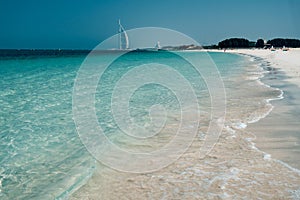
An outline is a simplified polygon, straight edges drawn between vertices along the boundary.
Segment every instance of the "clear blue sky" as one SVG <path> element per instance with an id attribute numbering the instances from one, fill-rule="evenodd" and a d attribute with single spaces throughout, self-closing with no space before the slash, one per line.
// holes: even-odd
<path id="1" fill-rule="evenodd" d="M 117 22 L 119 18 L 122 20 L 123 26 L 127 29 L 151 26 L 169 28 L 185 33 L 193 38 L 203 45 L 216 43 L 226 38 L 233 37 L 245 37 L 251 40 L 255 40 L 260 37 L 266 39 L 270 39 L 276 37 L 300 38 L 300 0 L 195 0 L 92 0 L 17 0 L 0 0 L 0 48 L 51 48 L 74 49 L 90 49 L 94 47 L 99 43 L 117 32 L 118 26 Z"/>

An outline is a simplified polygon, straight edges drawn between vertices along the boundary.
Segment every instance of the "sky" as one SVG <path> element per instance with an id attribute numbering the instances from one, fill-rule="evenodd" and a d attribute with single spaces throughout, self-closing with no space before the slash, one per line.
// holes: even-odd
<path id="1" fill-rule="evenodd" d="M 185 0 L 87 0 L 83 1 L 77 0 L 0 0 L 0 48 L 33 49 L 92 49 L 104 40 L 118 32 L 118 20 L 120 18 L 125 29 L 130 29 L 144 27 L 159 27 L 172 29 L 183 33 L 193 38 L 202 45 L 216 44 L 223 39 L 234 37 L 243 37 L 255 41 L 259 38 L 268 39 L 279 37 L 300 39 L 300 23 L 296 20 L 300 19 L 300 0 Z"/>

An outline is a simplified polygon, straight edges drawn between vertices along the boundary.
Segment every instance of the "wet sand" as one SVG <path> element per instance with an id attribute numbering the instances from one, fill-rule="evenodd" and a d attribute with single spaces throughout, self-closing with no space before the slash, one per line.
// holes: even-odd
<path id="1" fill-rule="evenodd" d="M 261 80 L 272 87 L 280 88 L 283 92 L 283 99 L 279 101 L 273 101 L 271 102 L 274 108 L 268 117 L 261 120 L 257 123 L 249 125 L 248 130 L 256 135 L 257 139 L 255 141 L 257 147 L 262 150 L 271 154 L 273 158 L 281 160 L 298 169 L 300 169 L 300 159 L 299 155 L 300 151 L 300 49 L 290 49 L 289 51 L 275 50 L 277 51 L 263 50 L 238 50 L 234 52 L 260 57 L 266 62 L 264 67 L 267 69 L 267 76 Z"/>

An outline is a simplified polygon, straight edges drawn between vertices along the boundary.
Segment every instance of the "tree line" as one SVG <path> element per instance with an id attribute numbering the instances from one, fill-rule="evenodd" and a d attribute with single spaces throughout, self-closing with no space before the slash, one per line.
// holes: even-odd
<path id="1" fill-rule="evenodd" d="M 247 40 L 249 39 L 241 38 L 229 38 L 231 39 L 226 39 L 218 43 L 218 45 L 213 45 L 209 47 L 226 48 L 249 48 L 254 47 L 258 48 L 271 47 L 271 46 L 276 47 L 291 47 L 293 48 L 300 47 L 300 40 L 298 39 L 289 39 L 277 38 L 270 40 L 266 41 L 268 42 L 266 44 L 263 39 L 258 39 L 256 42 L 252 41 Z"/>
<path id="2" fill-rule="evenodd" d="M 277 39 L 268 40 L 267 43 L 268 44 L 275 47 L 284 47 L 282 46 L 295 48 L 297 47 L 300 47 L 300 40 L 296 39 L 289 39 L 275 38 Z"/>
<path id="3" fill-rule="evenodd" d="M 227 39 L 222 41 L 218 43 L 218 47 L 221 48 L 249 48 L 249 40 L 242 38 L 229 38 L 231 39 Z"/>

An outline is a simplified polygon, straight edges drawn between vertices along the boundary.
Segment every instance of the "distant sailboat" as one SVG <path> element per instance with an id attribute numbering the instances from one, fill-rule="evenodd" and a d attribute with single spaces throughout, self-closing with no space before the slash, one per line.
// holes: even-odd
<path id="1" fill-rule="evenodd" d="M 161 46 L 159 40 L 155 46 L 156 49 L 159 50 L 161 49 Z"/>
<path id="2" fill-rule="evenodd" d="M 120 19 L 119 21 L 119 32 L 118 30 L 119 38 L 119 48 L 120 50 L 124 50 L 129 49 L 129 41 L 127 33 L 121 24 Z"/>

